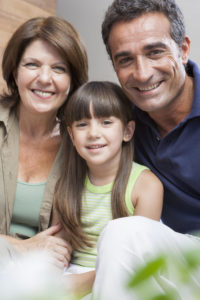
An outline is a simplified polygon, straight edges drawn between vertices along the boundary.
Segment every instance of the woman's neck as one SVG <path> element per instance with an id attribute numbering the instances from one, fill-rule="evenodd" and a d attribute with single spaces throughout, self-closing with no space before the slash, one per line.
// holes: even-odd
<path id="1" fill-rule="evenodd" d="M 54 113 L 42 114 L 33 114 L 23 110 L 23 108 L 19 107 L 18 111 L 18 115 L 20 132 L 21 133 L 34 139 L 39 139 L 42 137 L 50 137 L 59 134 L 59 125 L 56 119 L 56 114 Z"/>

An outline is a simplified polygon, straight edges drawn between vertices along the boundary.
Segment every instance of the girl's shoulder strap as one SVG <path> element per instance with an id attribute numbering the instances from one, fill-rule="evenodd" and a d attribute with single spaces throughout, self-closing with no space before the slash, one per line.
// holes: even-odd
<path id="1" fill-rule="evenodd" d="M 133 161 L 132 168 L 129 178 L 126 190 L 125 199 L 127 209 L 129 214 L 132 215 L 133 215 L 134 211 L 134 208 L 132 204 L 131 197 L 133 188 L 136 181 L 139 176 L 143 170 L 149 170 L 149 168 L 143 165 L 139 164 Z"/>
<path id="2" fill-rule="evenodd" d="M 110 193 L 112 191 L 113 183 L 113 182 L 110 183 L 106 185 L 102 186 L 96 186 L 91 183 L 89 178 L 88 175 L 86 175 L 85 184 L 86 189 L 95 194 L 95 193 L 99 194 L 97 193 Z"/>

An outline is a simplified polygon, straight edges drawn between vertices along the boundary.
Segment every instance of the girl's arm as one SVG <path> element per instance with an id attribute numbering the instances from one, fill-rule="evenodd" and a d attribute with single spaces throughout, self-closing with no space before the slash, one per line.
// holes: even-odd
<path id="1" fill-rule="evenodd" d="M 161 182 L 156 175 L 155 175 L 149 170 L 144 170 L 140 175 L 137 180 L 134 186 L 132 193 L 132 202 L 135 209 L 134 212 L 134 217 L 135 215 L 144 216 L 152 219 L 159 220 L 160 220 L 161 215 L 162 211 L 163 199 L 163 186 Z"/>
<path id="2" fill-rule="evenodd" d="M 79 299 L 83 297 L 92 291 L 92 287 L 94 282 L 95 276 L 95 270 L 93 271 L 91 271 L 79 274 L 75 274 L 64 276 L 63 277 L 63 282 L 64 286 L 68 292 L 72 293 L 73 297 L 74 295 L 76 299 Z"/>
<path id="3" fill-rule="evenodd" d="M 77 299 L 81 298 L 91 292 L 93 284 L 95 277 L 95 271 L 91 271 L 79 274 L 74 274 L 63 276 L 63 280 L 64 288 L 66 288 L 68 292 L 71 292 L 76 298 Z M 60 221 L 57 214 L 55 208 L 53 210 L 52 225 L 56 224 Z M 67 236 L 63 228 L 55 235 L 57 236 L 67 240 Z"/>

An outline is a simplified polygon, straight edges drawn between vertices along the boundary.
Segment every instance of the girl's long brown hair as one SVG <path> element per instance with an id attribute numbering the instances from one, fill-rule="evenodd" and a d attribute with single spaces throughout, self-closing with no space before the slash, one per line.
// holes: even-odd
<path id="1" fill-rule="evenodd" d="M 86 246 L 93 246 L 83 229 L 83 225 L 81 221 L 82 197 L 87 170 L 87 165 L 84 159 L 80 157 L 72 143 L 69 134 L 67 136 L 67 142 L 65 146 L 65 157 L 61 177 L 56 186 L 55 199 L 55 207 L 59 218 L 74 249 L 82 248 Z M 98 118 L 114 116 L 120 119 L 125 127 L 132 118 L 132 109 L 131 104 L 118 85 L 107 81 L 101 82 L 96 81 L 87 83 L 82 86 L 72 95 L 67 104 L 64 115 L 67 127 L 71 127 L 73 122 L 86 118 L 91 119 L 90 108 L 90 103 L 92 103 L 94 116 Z M 111 200 L 112 212 L 113 218 L 123 217 L 128 215 L 125 203 L 125 192 L 132 165 L 133 155 L 133 142 L 131 141 L 122 143 L 122 152 L 117 174 L 114 183 L 112 191 Z"/>

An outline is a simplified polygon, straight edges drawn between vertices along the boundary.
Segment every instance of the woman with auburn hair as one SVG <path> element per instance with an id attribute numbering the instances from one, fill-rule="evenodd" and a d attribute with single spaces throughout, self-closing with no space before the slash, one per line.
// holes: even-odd
<path id="1" fill-rule="evenodd" d="M 67 99 L 76 89 L 88 80 L 88 62 L 85 47 L 77 32 L 70 23 L 57 17 L 52 16 L 45 18 L 40 17 L 31 19 L 22 24 L 14 33 L 8 43 L 3 56 L 2 65 L 2 71 L 8 90 L 0 96 L 0 239 L 0 244 L 9 250 L 9 256 L 14 255 L 16 249 L 18 254 L 37 249 L 46 248 L 53 258 L 56 265 L 62 268 L 69 263 L 71 253 L 71 245 L 63 239 L 53 235 L 62 228 L 59 224 L 49 227 L 51 220 L 51 214 L 55 185 L 60 175 L 63 158 L 63 145 L 65 138 L 65 128 L 63 120 L 63 113 Z"/>

